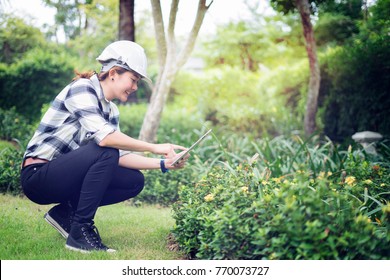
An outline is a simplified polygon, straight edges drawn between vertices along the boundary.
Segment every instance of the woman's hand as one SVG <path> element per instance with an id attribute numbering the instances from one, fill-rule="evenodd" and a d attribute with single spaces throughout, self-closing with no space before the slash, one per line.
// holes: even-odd
<path id="1" fill-rule="evenodd" d="M 174 156 L 166 158 L 165 161 L 165 167 L 168 169 L 180 169 L 184 167 L 186 163 L 188 158 L 189 158 L 190 154 L 186 154 L 182 159 L 173 165 L 172 164 L 176 158 L 180 157 L 182 154 L 186 152 L 187 151 L 184 151 L 178 154 L 175 154 Z"/>
<path id="2" fill-rule="evenodd" d="M 180 169 L 184 167 L 188 158 L 189 158 L 189 154 L 185 155 L 186 156 L 174 165 L 172 165 L 175 159 L 185 152 L 188 149 L 182 146 L 168 143 L 165 144 L 155 144 L 153 153 L 157 154 L 164 155 L 165 159 L 165 167 L 168 169 Z M 174 151 L 177 150 L 182 150 L 182 152 L 178 154 Z"/>
<path id="3" fill-rule="evenodd" d="M 177 155 L 175 151 L 176 150 L 180 150 L 184 151 L 188 148 L 183 147 L 183 146 L 167 143 L 165 144 L 154 144 L 153 151 L 151 151 L 155 154 L 157 154 L 165 156 L 165 158 L 172 158 L 176 156 Z"/>

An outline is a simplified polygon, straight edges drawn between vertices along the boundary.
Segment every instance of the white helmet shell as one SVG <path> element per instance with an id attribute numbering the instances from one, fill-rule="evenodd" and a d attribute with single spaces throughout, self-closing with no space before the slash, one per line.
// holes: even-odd
<path id="1" fill-rule="evenodd" d="M 144 50 L 141 46 L 134 42 L 125 40 L 121 40 L 112 43 L 106 47 L 100 55 L 96 58 L 102 65 L 102 71 L 106 71 L 115 66 L 119 66 L 127 69 L 129 68 L 148 80 L 150 80 L 147 76 L 146 69 L 147 71 L 147 59 Z"/>

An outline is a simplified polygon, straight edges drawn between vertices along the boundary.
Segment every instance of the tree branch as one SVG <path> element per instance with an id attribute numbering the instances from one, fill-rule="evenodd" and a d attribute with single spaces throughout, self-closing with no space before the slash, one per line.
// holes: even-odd
<path id="1" fill-rule="evenodd" d="M 185 46 L 178 56 L 177 64 L 176 65 L 177 69 L 181 68 L 185 63 L 188 59 L 194 47 L 195 43 L 197 37 L 203 21 L 205 15 L 207 11 L 213 2 L 212 0 L 209 5 L 206 5 L 206 0 L 199 0 L 197 13 L 193 26 L 189 35 L 188 36 Z"/>
<path id="2" fill-rule="evenodd" d="M 164 67 L 167 53 L 167 45 L 165 35 L 164 24 L 163 19 L 160 2 L 159 0 L 151 0 L 152 12 L 154 24 L 155 36 L 156 40 L 158 57 L 159 67 L 161 70 L 161 72 Z"/>
<path id="3" fill-rule="evenodd" d="M 169 17 L 168 29 L 167 44 L 167 61 L 168 61 L 170 65 L 174 65 L 176 52 L 176 41 L 175 34 L 174 30 L 176 22 L 176 18 L 178 10 L 178 5 L 180 0 L 172 0 Z"/>
<path id="4" fill-rule="evenodd" d="M 169 18 L 168 31 L 168 43 L 175 41 L 175 37 L 174 30 L 176 22 L 176 16 L 177 16 L 179 0 L 173 0 L 171 4 L 170 14 Z"/>

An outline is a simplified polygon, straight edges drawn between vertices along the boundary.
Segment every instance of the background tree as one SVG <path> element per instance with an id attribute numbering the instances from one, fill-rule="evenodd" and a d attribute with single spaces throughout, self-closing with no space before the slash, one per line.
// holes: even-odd
<path id="1" fill-rule="evenodd" d="M 165 32 L 160 0 L 151 0 L 154 26 L 157 46 L 159 71 L 157 79 L 143 123 L 140 133 L 139 138 L 148 141 L 156 141 L 156 136 L 164 106 L 166 102 L 173 79 L 179 70 L 185 63 L 188 59 L 193 49 L 205 15 L 212 2 L 207 5 L 205 0 L 199 0 L 196 17 L 193 25 L 182 50 L 178 54 L 177 50 L 176 39 L 174 30 L 176 22 L 176 18 L 178 10 L 179 0 L 173 0 L 171 4 L 167 32 Z"/>
<path id="2" fill-rule="evenodd" d="M 314 5 L 310 5 L 309 0 L 297 0 L 293 1 L 277 0 L 271 0 L 275 7 L 279 10 L 285 12 L 290 12 L 297 9 L 300 15 L 308 58 L 309 60 L 310 72 L 310 76 L 307 97 L 305 118 L 304 119 L 304 129 L 306 135 L 311 135 L 316 129 L 316 116 L 318 108 L 318 99 L 320 84 L 320 68 L 317 56 L 317 49 L 315 40 L 313 27 L 311 21 L 311 7 L 315 7 L 314 2 L 310 2 Z"/>
<path id="3" fill-rule="evenodd" d="M 365 2 L 361 0 L 351 0 L 343 1 L 331 1 L 321 2 L 319 18 L 315 26 L 315 33 L 317 46 L 325 46 L 332 44 L 342 45 L 351 37 L 359 32 L 359 26 L 364 14 L 367 12 L 361 8 L 367 9 L 363 3 Z"/>
<path id="4" fill-rule="evenodd" d="M 94 0 L 92 4 L 83 6 L 83 10 L 88 21 L 88 25 L 86 29 L 84 29 L 81 35 L 65 42 L 67 52 L 73 56 L 75 68 L 79 71 L 87 71 L 92 70 L 99 71 L 101 66 L 96 60 L 97 55 L 106 47 L 108 43 L 117 40 L 118 32 L 119 8 L 119 0 Z"/>
<path id="5" fill-rule="evenodd" d="M 82 30 L 88 28 L 88 20 L 83 9 L 84 5 L 89 5 L 93 3 L 93 0 L 43 0 L 47 6 L 55 8 L 57 12 L 55 16 L 55 22 L 58 27 L 62 27 L 67 40 L 68 39 L 74 39 L 82 33 Z"/>
<path id="6" fill-rule="evenodd" d="M 222 65 L 228 65 L 232 67 L 238 67 L 244 70 L 255 72 L 258 71 L 267 71 L 283 65 L 290 65 L 301 60 L 305 53 L 302 37 L 299 26 L 294 16 L 290 15 L 283 15 L 278 14 L 267 16 L 260 12 L 252 12 L 253 18 L 225 24 L 218 27 L 214 35 L 202 41 L 202 51 L 197 53 L 206 63 L 208 67 L 218 67 Z"/>
<path id="7" fill-rule="evenodd" d="M 121 40 L 129 40 L 135 42 L 135 35 L 134 14 L 134 0 L 120 0 L 119 7 L 119 22 L 118 39 Z"/>

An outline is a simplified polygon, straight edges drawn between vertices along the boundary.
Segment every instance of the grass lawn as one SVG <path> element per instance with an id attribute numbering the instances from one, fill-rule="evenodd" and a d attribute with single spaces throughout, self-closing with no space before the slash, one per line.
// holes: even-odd
<path id="1" fill-rule="evenodd" d="M 117 250 L 114 254 L 102 252 L 97 252 L 86 254 L 71 251 L 65 248 L 65 239 L 43 219 L 43 216 L 53 205 L 37 205 L 25 198 L 4 195 L 0 195 L 0 259 L 5 260 L 173 260 L 185 258 L 182 253 L 168 250 L 168 236 L 174 224 L 170 208 L 164 208 L 156 206 L 144 206 L 138 207 L 130 206 L 127 202 L 99 208 L 95 218 L 95 222 L 104 243 L 108 246 Z"/>

